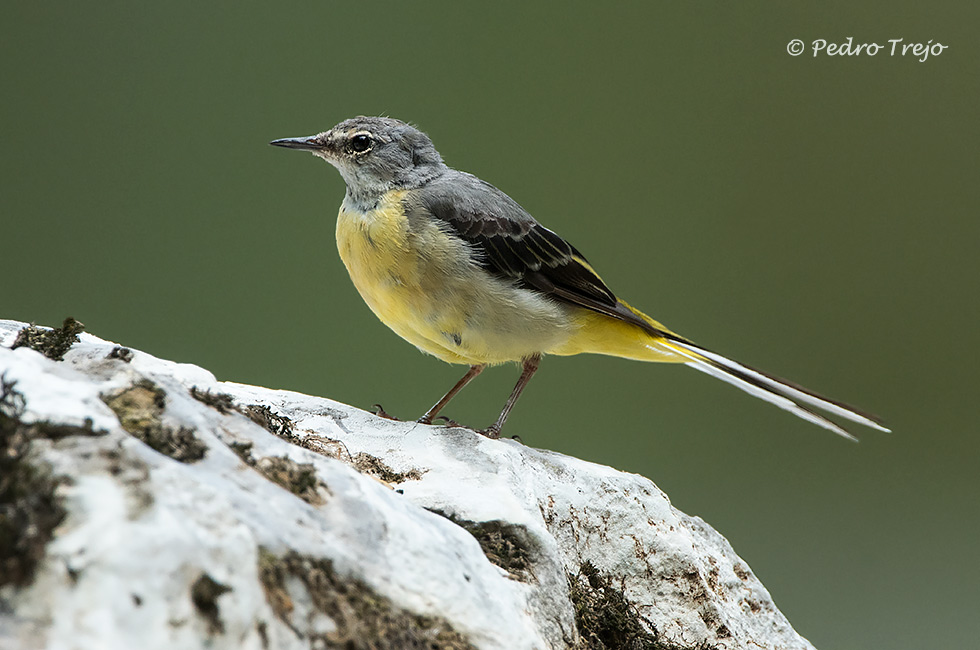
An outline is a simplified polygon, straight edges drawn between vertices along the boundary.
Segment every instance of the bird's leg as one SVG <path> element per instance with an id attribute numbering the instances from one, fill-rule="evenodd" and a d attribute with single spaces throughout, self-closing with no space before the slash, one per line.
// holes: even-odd
<path id="1" fill-rule="evenodd" d="M 491 439 L 499 438 L 501 429 L 505 422 L 511 410 L 516 403 L 524 389 L 538 368 L 541 357 L 539 353 L 525 358 L 522 362 L 523 369 L 520 377 L 505 405 L 496 422 L 487 429 L 479 432 Z"/>
<path id="2" fill-rule="evenodd" d="M 433 419 L 450 401 L 461 389 L 484 370 L 486 364 L 472 365 L 464 376 L 431 408 L 418 420 L 418 423 L 425 424 L 431 424 Z"/>

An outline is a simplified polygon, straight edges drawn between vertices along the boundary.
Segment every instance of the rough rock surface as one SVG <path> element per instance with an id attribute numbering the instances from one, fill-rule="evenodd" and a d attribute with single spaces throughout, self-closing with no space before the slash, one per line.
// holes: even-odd
<path id="1" fill-rule="evenodd" d="M 25 323 L 0 321 L 0 524 L 0 648 L 515 648 L 812 649 L 776 608 L 766 590 L 720 534 L 698 518 L 681 514 L 649 479 L 507 440 L 491 441 L 465 429 L 390 421 L 324 398 L 224 382 L 197 366 L 169 362 L 83 334 L 57 362 L 26 346 L 10 349 Z"/>

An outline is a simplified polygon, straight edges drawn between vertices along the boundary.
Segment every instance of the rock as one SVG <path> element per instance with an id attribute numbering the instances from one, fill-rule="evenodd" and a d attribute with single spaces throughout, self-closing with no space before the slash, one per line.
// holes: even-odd
<path id="1" fill-rule="evenodd" d="M 479 648 L 483 649 L 610 648 L 743 648 L 812 649 L 792 628 L 760 583 L 723 537 L 701 520 L 684 514 L 647 478 L 505 440 L 490 440 L 465 429 L 387 420 L 328 399 L 226 382 L 195 366 L 164 361 L 83 333 L 58 362 L 28 347 L 9 349 L 26 324 L 0 320 L 0 543 L 0 648 Z"/>

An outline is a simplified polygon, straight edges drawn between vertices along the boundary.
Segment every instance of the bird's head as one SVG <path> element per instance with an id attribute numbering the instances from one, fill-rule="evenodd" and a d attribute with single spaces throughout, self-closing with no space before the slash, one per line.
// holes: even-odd
<path id="1" fill-rule="evenodd" d="M 389 190 L 419 187 L 442 173 L 447 168 L 428 136 L 412 126 L 392 118 L 359 116 L 342 122 L 331 129 L 313 136 L 272 140 L 271 145 L 307 151 L 326 160 L 339 170 L 352 196 L 365 198 L 379 195 Z"/>

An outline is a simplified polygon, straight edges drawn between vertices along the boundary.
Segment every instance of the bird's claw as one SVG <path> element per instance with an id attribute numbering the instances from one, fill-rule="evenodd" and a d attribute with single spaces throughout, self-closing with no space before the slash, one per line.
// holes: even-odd
<path id="1" fill-rule="evenodd" d="M 445 416 L 438 416 L 434 418 L 428 418 L 424 416 L 416 421 L 421 424 L 430 425 L 440 421 L 447 427 L 467 429 L 490 439 L 500 439 L 500 429 L 495 424 L 485 429 L 476 429 L 462 424 Z M 510 438 L 522 444 L 524 444 L 520 437 L 516 435 Z"/>
<path id="2" fill-rule="evenodd" d="M 396 421 L 400 421 L 399 419 L 389 414 L 385 411 L 381 405 L 376 403 L 372 405 L 372 413 L 378 417 L 390 420 Z"/>
<path id="3" fill-rule="evenodd" d="M 466 428 L 465 426 L 445 416 L 439 416 L 434 419 L 437 421 L 442 420 L 445 424 L 445 426 L 449 427 Z"/>
<path id="4" fill-rule="evenodd" d="M 500 438 L 500 432 L 499 428 L 495 426 L 492 426 L 482 430 L 477 430 L 477 434 L 478 433 L 490 439 L 496 440 Z"/>

